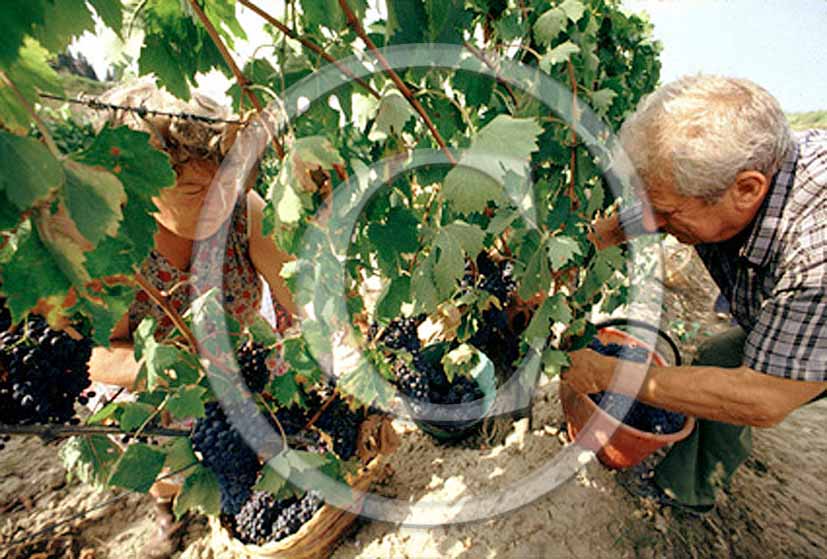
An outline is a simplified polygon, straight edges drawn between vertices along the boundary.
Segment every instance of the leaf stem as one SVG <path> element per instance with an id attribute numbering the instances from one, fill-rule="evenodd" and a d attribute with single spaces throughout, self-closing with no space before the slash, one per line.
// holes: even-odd
<path id="1" fill-rule="evenodd" d="M 450 163 L 455 166 L 457 162 L 453 154 L 448 148 L 443 139 L 423 107 L 413 95 L 407 86 L 389 64 L 387 60 L 382 54 L 367 34 L 356 16 L 345 0 L 338 0 L 339 4 L 346 16 L 348 23 L 367 46 L 385 70 L 398 89 L 423 119 L 430 132 Z"/>
<path id="2" fill-rule="evenodd" d="M 288 37 L 299 42 L 307 48 L 316 53 L 325 60 L 334 65 L 344 74 L 360 85 L 374 97 L 378 99 L 382 97 L 371 85 L 362 79 L 355 76 L 349 69 L 323 50 L 322 48 L 309 40 L 297 34 L 274 17 L 249 0 L 239 0 L 240 4 L 250 9 L 276 28 L 282 33 Z"/>

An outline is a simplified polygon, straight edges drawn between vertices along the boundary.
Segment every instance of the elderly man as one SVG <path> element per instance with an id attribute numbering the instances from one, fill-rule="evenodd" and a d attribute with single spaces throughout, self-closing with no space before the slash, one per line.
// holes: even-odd
<path id="1" fill-rule="evenodd" d="M 575 352 L 563 380 L 584 394 L 612 388 L 652 405 L 698 417 L 697 427 L 690 437 L 675 445 L 656 469 L 648 489 L 663 502 L 705 512 L 714 507 L 716 488 L 724 486 L 751 451 L 751 426 L 770 427 L 782 421 L 790 412 L 825 393 L 827 384 L 827 131 L 811 131 L 793 136 L 777 101 L 758 85 L 745 80 L 699 75 L 672 82 L 647 97 L 623 126 L 619 138 L 644 184 L 645 202 L 595 224 L 593 238 L 599 248 L 621 243 L 633 235 L 656 231 L 670 233 L 683 243 L 694 245 L 715 282 L 730 302 L 738 325 L 703 344 L 692 367 L 653 367 L 613 380 L 616 361 L 587 349 Z"/>

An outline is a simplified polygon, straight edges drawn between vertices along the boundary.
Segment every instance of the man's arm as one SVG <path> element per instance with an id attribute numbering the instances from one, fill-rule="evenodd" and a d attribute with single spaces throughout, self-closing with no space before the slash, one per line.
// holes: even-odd
<path id="1" fill-rule="evenodd" d="M 791 412 L 827 390 L 827 383 L 786 379 L 762 373 L 745 366 L 737 368 L 727 368 L 700 366 L 668 367 L 647 366 L 637 363 L 623 362 L 619 374 L 614 373 L 619 360 L 588 350 L 571 353 L 572 365 L 563 377 L 576 391 L 587 393 L 608 390 L 628 395 L 648 404 L 684 414 L 733 424 L 769 427 L 778 424 Z"/>

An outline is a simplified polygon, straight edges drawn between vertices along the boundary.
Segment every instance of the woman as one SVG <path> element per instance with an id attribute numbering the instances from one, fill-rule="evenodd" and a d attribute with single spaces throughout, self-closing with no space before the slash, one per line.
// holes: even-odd
<path id="1" fill-rule="evenodd" d="M 262 290 L 261 275 L 266 280 L 282 321 L 288 320 L 297 311 L 279 270 L 288 256 L 262 235 L 263 199 L 250 188 L 254 175 L 247 183 L 246 196 L 237 197 L 229 181 L 217 181 L 213 188 L 224 189 L 210 194 L 209 211 L 202 211 L 213 181 L 239 130 L 239 124 L 214 123 L 114 110 L 106 121 L 113 126 L 124 125 L 150 134 L 150 143 L 169 154 L 176 176 L 175 185 L 163 190 L 153 200 L 159 210 L 154 216 L 158 225 L 153 250 L 141 266 L 141 274 L 159 290 L 168 294 L 168 301 L 180 314 L 185 311 L 193 297 L 190 269 L 195 243 L 199 243 L 199 255 L 211 254 L 222 263 L 225 310 L 243 325 L 250 324 L 261 308 Z M 97 392 L 115 392 L 118 388 L 133 389 L 140 367 L 134 357 L 132 334 L 145 317 L 154 317 L 157 323 L 156 337 L 164 337 L 174 326 L 165 313 L 142 289 L 111 334 L 111 348 L 94 348 L 90 364 L 90 373 Z M 211 99 L 195 94 L 189 104 L 181 101 L 144 79 L 110 91 L 101 97 L 101 101 L 121 106 L 138 107 L 170 113 L 186 113 L 226 120 L 232 117 Z M 178 484 L 159 482 L 150 491 L 156 499 L 159 528 L 144 554 L 148 557 L 165 557 L 178 546 L 174 539 L 178 528 L 171 515 L 171 502 L 178 489 Z M 227 226 L 228 233 L 224 236 L 221 226 Z"/>

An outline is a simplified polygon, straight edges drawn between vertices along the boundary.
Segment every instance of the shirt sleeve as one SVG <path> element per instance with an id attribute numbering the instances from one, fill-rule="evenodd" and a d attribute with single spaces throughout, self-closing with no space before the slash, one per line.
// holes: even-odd
<path id="1" fill-rule="evenodd" d="M 812 227 L 797 231 L 796 242 L 784 259 L 783 270 L 770 297 L 764 301 L 754 326 L 747 337 L 744 352 L 744 364 L 757 371 L 788 379 L 807 381 L 827 381 L 827 284 L 827 225 L 811 223 Z"/>

